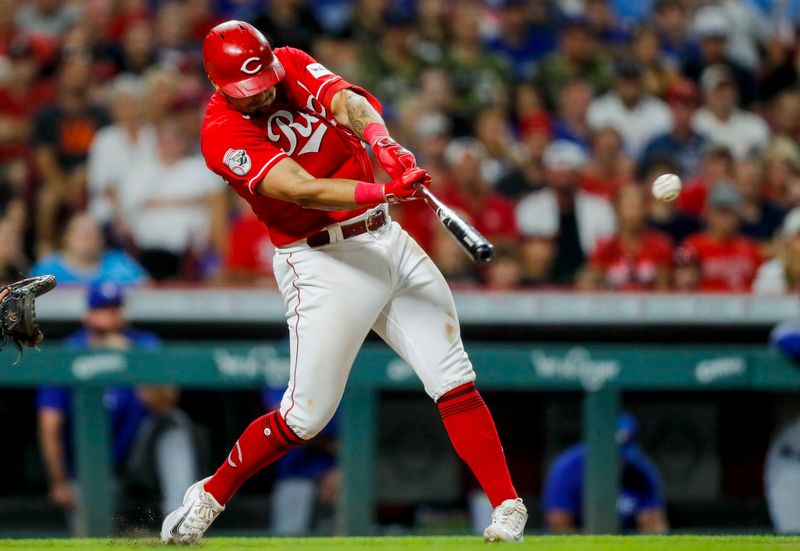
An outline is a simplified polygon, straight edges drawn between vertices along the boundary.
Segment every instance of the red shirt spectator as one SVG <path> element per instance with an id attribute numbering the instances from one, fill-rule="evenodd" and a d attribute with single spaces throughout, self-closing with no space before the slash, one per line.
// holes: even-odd
<path id="1" fill-rule="evenodd" d="M 683 244 L 688 254 L 696 259 L 699 278 L 698 288 L 702 291 L 733 292 L 748 292 L 762 260 L 757 242 L 740 234 L 738 228 L 740 222 L 738 212 L 742 202 L 740 194 L 733 186 L 726 184 L 718 184 L 708 193 L 707 224 L 707 231 L 689 236 Z"/>
<path id="2" fill-rule="evenodd" d="M 688 238 L 685 243 L 685 247 L 695 255 L 700 265 L 700 282 L 699 289 L 703 291 L 748 292 L 762 259 L 756 242 L 744 236 L 737 236 L 727 241 L 720 241 L 705 233 L 699 233 Z"/>
<path id="3" fill-rule="evenodd" d="M 485 149 L 479 141 L 471 138 L 456 138 L 446 148 L 445 157 L 450 178 L 441 196 L 442 200 L 454 209 L 464 212 L 472 224 L 489 239 L 514 242 L 518 235 L 515 216 L 515 209 L 512 202 L 494 191 L 482 176 L 483 164 L 487 158 Z"/>
<path id="4" fill-rule="evenodd" d="M 708 192 L 717 183 L 730 181 L 733 177 L 734 162 L 731 151 L 726 147 L 711 143 L 707 146 L 705 150 L 699 175 L 687 181 L 682 192 L 677 201 L 679 206 L 682 211 L 695 216 L 700 216 L 705 211 Z"/>
<path id="5" fill-rule="evenodd" d="M 600 241 L 591 256 L 589 261 L 591 267 L 605 274 L 605 281 L 609 288 L 620 290 L 646 290 L 651 289 L 655 286 L 659 272 L 670 269 L 672 262 L 672 244 L 670 239 L 659 231 L 648 230 L 641 236 L 639 246 L 633 250 L 624 243 L 622 237 L 618 234 Z"/>
<path id="6" fill-rule="evenodd" d="M 448 186 L 447 190 L 443 193 L 442 200 L 452 208 L 467 214 L 468 218 L 478 231 L 490 239 L 495 238 L 512 240 L 516 238 L 517 232 L 515 217 L 515 209 L 513 203 L 506 198 L 493 192 L 489 192 L 480 197 L 469 194 L 454 186 Z"/>

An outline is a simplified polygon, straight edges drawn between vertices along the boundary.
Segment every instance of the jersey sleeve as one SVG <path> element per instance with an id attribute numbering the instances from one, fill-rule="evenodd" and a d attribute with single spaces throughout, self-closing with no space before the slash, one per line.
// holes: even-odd
<path id="1" fill-rule="evenodd" d="M 242 117 L 242 123 L 219 125 L 209 132 L 210 136 L 202 142 L 203 155 L 210 170 L 224 179 L 232 188 L 245 188 L 251 193 L 255 194 L 255 187 L 280 160 L 288 157 L 286 153 L 273 145 Z"/>
<path id="2" fill-rule="evenodd" d="M 350 89 L 365 97 L 374 108 L 381 114 L 382 107 L 379 101 L 371 94 L 364 89 L 350 83 L 340 76 L 332 72 L 308 54 L 296 48 L 286 47 L 275 50 L 283 63 L 291 65 L 286 77 L 295 76 L 296 83 L 288 82 L 291 87 L 295 84 L 314 96 L 329 113 L 331 112 L 331 103 L 336 93 L 345 89 Z"/>
<path id="3" fill-rule="evenodd" d="M 69 408 L 70 394 L 68 389 L 62 387 L 46 386 L 39 389 L 36 396 L 36 406 L 37 410 L 55 410 L 65 415 L 69 414 Z"/>

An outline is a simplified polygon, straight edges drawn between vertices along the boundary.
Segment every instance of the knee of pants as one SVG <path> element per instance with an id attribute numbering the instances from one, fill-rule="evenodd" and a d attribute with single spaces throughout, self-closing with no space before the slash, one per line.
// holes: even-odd
<path id="1" fill-rule="evenodd" d="M 313 411 L 297 403 L 292 408 L 285 411 L 281 408 L 281 414 L 286 423 L 297 436 L 304 440 L 308 440 L 312 438 L 322 431 L 332 418 L 335 412 L 335 407 L 331 410 Z"/>

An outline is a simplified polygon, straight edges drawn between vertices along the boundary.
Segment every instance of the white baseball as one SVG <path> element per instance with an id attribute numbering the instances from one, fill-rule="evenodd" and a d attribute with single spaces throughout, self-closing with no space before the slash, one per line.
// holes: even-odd
<path id="1" fill-rule="evenodd" d="M 679 176 L 675 174 L 664 174 L 655 179 L 652 184 L 652 193 L 659 200 L 667 202 L 675 200 L 681 192 L 682 188 L 682 182 Z"/>

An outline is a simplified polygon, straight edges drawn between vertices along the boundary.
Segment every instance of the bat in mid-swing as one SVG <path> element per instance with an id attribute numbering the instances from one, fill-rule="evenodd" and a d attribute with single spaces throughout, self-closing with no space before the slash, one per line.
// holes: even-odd
<path id="1" fill-rule="evenodd" d="M 428 188 L 423 186 L 421 190 L 425 201 L 434 211 L 442 224 L 454 237 L 473 260 L 478 263 L 489 263 L 493 258 L 495 253 L 494 246 L 477 230 L 454 211 L 439 200 Z"/>

